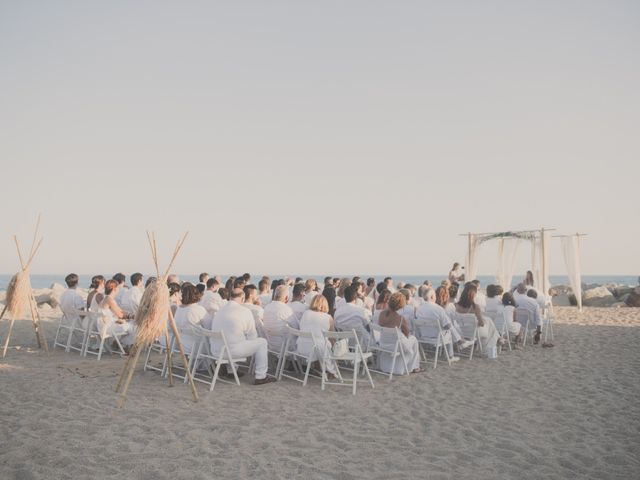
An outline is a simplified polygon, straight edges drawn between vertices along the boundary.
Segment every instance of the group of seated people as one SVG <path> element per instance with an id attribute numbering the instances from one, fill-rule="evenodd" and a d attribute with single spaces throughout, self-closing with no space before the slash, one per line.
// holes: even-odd
<path id="1" fill-rule="evenodd" d="M 172 312 L 186 353 L 190 354 L 195 341 L 190 327 L 194 325 L 224 333 L 233 357 L 255 357 L 255 385 L 275 381 L 267 375 L 268 352 L 279 353 L 287 339 L 289 327 L 312 334 L 312 338 L 300 337 L 289 348 L 307 356 L 315 352 L 322 355 L 333 345 L 322 333 L 326 331 L 355 331 L 361 347 L 365 352 L 373 344 L 385 342 L 371 325 L 399 329 L 398 339 L 402 345 L 406 364 L 392 361 L 391 355 L 380 355 L 378 368 L 388 373 L 400 374 L 421 372 L 418 338 L 424 335 L 434 335 L 433 327 L 422 327 L 424 319 L 436 319 L 440 329 L 450 333 L 451 341 L 445 346 L 451 362 L 459 360 L 454 348 L 461 352 L 475 344 L 474 339 L 465 338 L 456 319 L 458 314 L 474 314 L 477 320 L 478 337 L 485 352 L 506 342 L 492 320 L 501 314 L 511 335 L 520 339 L 522 326 L 515 320 L 515 307 L 521 306 L 530 310 L 537 328 L 536 343 L 539 338 L 541 322 L 540 310 L 535 289 L 524 283 L 518 285 L 513 292 L 504 292 L 500 286 L 488 285 L 484 295 L 479 288 L 479 281 L 474 280 L 463 285 L 445 279 L 436 289 L 428 280 L 419 286 L 401 283 L 395 288 L 389 276 L 379 283 L 373 279 L 325 277 L 322 287 L 313 279 L 289 278 L 273 280 L 266 276 L 261 278 L 257 286 L 252 283 L 250 274 L 229 278 L 223 287 L 221 278 L 202 273 L 197 284 L 180 281 L 176 275 L 167 278 Z M 125 275 L 116 274 L 110 281 L 99 275 L 93 277 L 88 297 L 85 301 L 76 291 L 78 276 L 69 274 L 65 280 L 69 288 L 61 297 L 61 308 L 82 309 L 99 312 L 112 323 L 112 327 L 127 333 L 122 344 L 131 345 L 135 339 L 135 326 L 132 322 L 146 287 L 158 279 L 151 277 L 144 282 L 142 274 L 136 273 L 130 276 L 131 287 L 125 287 Z M 336 365 L 328 360 L 325 365 L 329 377 L 336 374 Z M 212 342 L 211 348 L 214 354 L 220 352 L 221 342 Z"/>

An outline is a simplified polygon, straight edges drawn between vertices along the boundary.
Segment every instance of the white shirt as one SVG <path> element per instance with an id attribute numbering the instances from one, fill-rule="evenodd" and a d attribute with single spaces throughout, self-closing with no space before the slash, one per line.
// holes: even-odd
<path id="1" fill-rule="evenodd" d="M 401 309 L 397 311 L 397 313 L 406 319 L 411 329 L 413 329 L 413 321 L 415 320 L 416 316 L 416 310 L 414 306 L 410 304 L 405 305 L 402 309 Z"/>
<path id="2" fill-rule="evenodd" d="M 264 293 L 259 295 L 258 297 L 263 308 L 267 306 L 272 300 L 272 295 L 269 291 L 268 293 Z"/>
<path id="3" fill-rule="evenodd" d="M 334 316 L 335 323 L 338 330 L 346 331 L 354 329 L 359 333 L 362 329 L 362 328 L 369 324 L 371 315 L 367 310 L 362 307 L 358 306 L 353 303 L 347 303 L 343 301 L 343 302 L 337 309 Z"/>
<path id="4" fill-rule="evenodd" d="M 134 286 L 126 291 L 123 295 L 121 308 L 126 312 L 135 314 L 137 311 L 144 292 L 144 288 L 139 286 Z"/>
<path id="5" fill-rule="evenodd" d="M 446 311 L 439 305 L 435 303 L 426 302 L 419 307 L 416 313 L 416 319 L 437 319 L 441 327 L 445 327 L 451 323 Z M 426 336 L 433 336 L 438 333 L 435 331 L 424 332 Z"/>
<path id="6" fill-rule="evenodd" d="M 261 306 L 249 303 L 243 303 L 242 306 L 249 310 L 252 314 L 256 330 L 261 330 L 263 325 L 264 310 Z M 236 303 L 235 301 L 231 303 Z"/>
<path id="7" fill-rule="evenodd" d="M 485 294 L 479 291 L 478 290 L 474 299 L 474 303 L 479 306 L 482 312 L 486 311 L 487 298 Z"/>
<path id="8" fill-rule="evenodd" d="M 531 314 L 532 321 L 534 326 L 542 326 L 542 322 L 540 312 L 540 308 L 538 303 L 536 299 L 529 297 L 525 294 L 521 294 L 515 291 L 513 295 L 516 303 L 519 308 L 526 308 Z"/>
<path id="9" fill-rule="evenodd" d="M 217 312 L 212 321 L 211 330 L 215 332 L 223 332 L 229 347 L 247 340 L 253 340 L 258 338 L 254 318 L 250 310 L 242 305 L 234 301 L 229 301 L 226 305 Z M 214 353 L 219 353 L 222 346 L 222 342 L 218 340 L 213 340 L 211 346 Z"/>
<path id="10" fill-rule="evenodd" d="M 318 292 L 314 291 L 309 291 L 311 292 L 306 293 L 304 297 L 304 303 L 309 306 L 313 300 L 318 294 Z"/>
<path id="11" fill-rule="evenodd" d="M 318 312 L 309 310 L 304 313 L 300 321 L 300 330 L 304 332 L 311 332 L 317 344 L 321 345 L 325 343 L 323 332 L 329 331 L 331 323 L 331 317 L 329 314 L 322 312 Z M 304 354 L 308 354 L 312 349 L 314 344 L 313 339 L 299 337 L 297 343 L 297 349 Z"/>
<path id="12" fill-rule="evenodd" d="M 180 331 L 186 330 L 190 325 L 200 325 L 207 312 L 203 307 L 198 304 L 192 304 L 185 306 L 179 306 L 176 311 L 174 319 L 177 328 Z"/>
<path id="13" fill-rule="evenodd" d="M 299 322 L 290 306 L 280 301 L 271 301 L 264 309 L 263 325 L 269 341 L 269 349 L 280 351 L 282 343 L 288 334 L 288 325 L 298 330 L 299 326 Z"/>
<path id="14" fill-rule="evenodd" d="M 502 305 L 502 301 L 501 297 L 497 296 L 493 296 L 495 297 L 487 297 L 485 303 L 485 311 L 488 312 L 495 312 L 499 310 Z"/>
<path id="15" fill-rule="evenodd" d="M 59 301 L 61 309 L 69 311 L 72 310 L 84 310 L 86 306 L 86 300 L 79 294 L 75 288 L 69 288 L 62 293 Z"/>
<path id="16" fill-rule="evenodd" d="M 128 286 L 127 288 L 124 284 L 120 286 L 120 288 L 115 297 L 115 300 L 119 307 L 122 308 L 122 304 L 124 297 L 125 294 L 128 290 Z"/>
<path id="17" fill-rule="evenodd" d="M 300 321 L 303 315 L 309 308 L 308 304 L 298 301 L 294 301 L 290 303 L 289 304 L 290 308 L 292 309 L 296 318 L 298 324 L 300 324 Z"/>
<path id="18" fill-rule="evenodd" d="M 222 308 L 224 304 L 222 297 L 218 293 L 211 290 L 206 290 L 203 295 L 199 303 L 208 313 L 213 314 Z"/>

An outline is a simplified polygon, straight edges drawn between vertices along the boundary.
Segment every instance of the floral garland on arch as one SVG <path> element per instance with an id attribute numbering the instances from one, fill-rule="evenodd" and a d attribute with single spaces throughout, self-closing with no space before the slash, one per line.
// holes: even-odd
<path id="1" fill-rule="evenodd" d="M 505 232 L 501 232 L 480 236 L 478 236 L 478 243 L 481 244 L 487 241 L 499 238 L 508 238 L 508 237 L 531 241 L 535 241 L 538 236 L 538 232 L 514 232 L 509 231 Z"/>

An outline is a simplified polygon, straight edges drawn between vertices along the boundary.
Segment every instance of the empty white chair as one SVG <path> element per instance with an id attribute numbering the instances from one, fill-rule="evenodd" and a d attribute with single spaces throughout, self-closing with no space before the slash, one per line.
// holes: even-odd
<path id="1" fill-rule="evenodd" d="M 321 388 L 323 391 L 326 385 L 337 385 L 352 386 L 352 395 L 356 394 L 360 365 L 362 365 L 363 372 L 367 377 L 372 388 L 375 388 L 367 364 L 368 359 L 372 356 L 372 352 L 364 352 L 359 340 L 357 333 L 355 329 L 348 332 L 339 332 L 331 331 L 323 332 L 324 338 L 328 340 L 333 339 L 337 341 L 345 340 L 350 344 L 355 345 L 349 351 L 338 355 L 328 348 L 324 349 L 325 355 L 322 364 L 323 371 Z M 345 382 L 340 372 L 339 362 L 349 362 L 353 363 L 353 377 L 351 383 Z M 340 382 L 334 382 L 327 380 L 325 365 L 329 361 L 335 362 L 337 374 Z"/>

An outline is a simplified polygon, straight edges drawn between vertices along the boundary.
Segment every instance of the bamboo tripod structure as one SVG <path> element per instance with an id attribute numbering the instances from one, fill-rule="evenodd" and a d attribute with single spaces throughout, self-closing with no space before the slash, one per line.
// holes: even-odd
<path id="1" fill-rule="evenodd" d="M 31 286 L 30 281 L 28 281 L 29 284 L 28 302 L 32 321 L 35 332 L 38 348 L 43 349 L 48 355 L 48 345 L 41 327 L 41 320 L 38 312 L 36 303 Z M 27 276 L 28 280 L 28 270 L 35 256 L 41 245 L 43 237 L 36 243 L 40 222 L 40 216 L 38 216 L 31 247 L 27 260 L 25 263 L 16 234 L 13 237 L 21 267 L 21 273 Z M 11 316 L 9 327 L 5 341 L 2 348 L 2 358 L 5 358 L 10 341 L 14 324 L 16 319 L 20 315 L 15 312 L 9 312 Z M 0 315 L 0 321 L 3 319 L 10 306 L 6 304 Z"/>
<path id="2" fill-rule="evenodd" d="M 138 361 L 142 351 L 149 346 L 149 342 L 135 342 L 126 361 L 114 391 L 120 394 L 117 405 L 118 408 L 122 408 L 126 400 L 126 395 Z M 157 274 L 158 282 L 166 282 L 166 279 L 186 239 L 188 232 L 178 242 L 174 250 L 173 255 L 164 275 L 160 274 L 155 234 L 147 232 L 147 236 Z M 182 343 L 175 322 L 171 308 L 168 308 L 168 315 L 169 324 L 181 357 L 191 389 L 194 402 L 198 402 L 198 395 L 188 364 Z M 166 359 L 168 370 L 168 380 L 169 386 L 173 386 L 172 363 L 172 354 L 169 339 L 169 335 L 166 330 L 164 333 L 166 342 Z"/>

